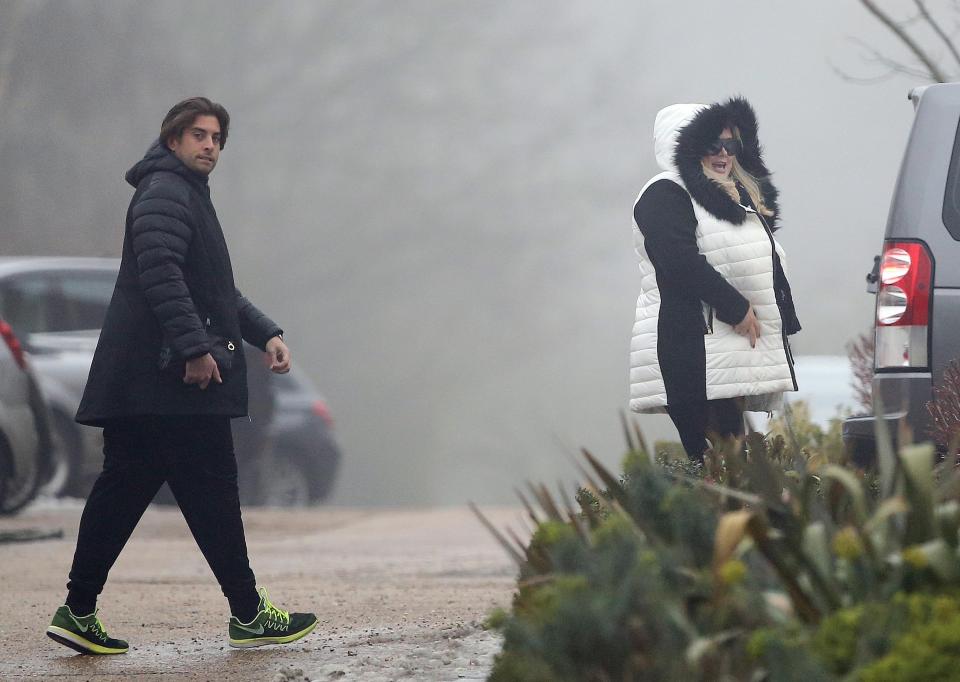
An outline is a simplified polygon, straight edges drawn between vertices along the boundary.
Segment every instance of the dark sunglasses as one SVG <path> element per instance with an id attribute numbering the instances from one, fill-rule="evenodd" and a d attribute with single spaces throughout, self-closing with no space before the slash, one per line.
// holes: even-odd
<path id="1" fill-rule="evenodd" d="M 715 155 L 720 154 L 722 148 L 731 156 L 738 156 L 742 151 L 743 147 L 741 141 L 735 138 L 718 139 L 706 148 L 706 155 Z"/>

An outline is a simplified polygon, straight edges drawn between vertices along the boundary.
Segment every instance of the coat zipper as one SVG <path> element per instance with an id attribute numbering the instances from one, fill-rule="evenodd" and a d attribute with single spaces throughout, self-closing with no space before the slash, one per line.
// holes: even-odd
<path id="1" fill-rule="evenodd" d="M 779 307 L 777 304 L 778 315 L 781 319 L 781 332 L 783 345 L 795 392 L 798 387 L 794 367 L 794 360 Z M 750 209 L 755 213 L 763 226 L 770 242 L 772 251 L 771 256 L 773 268 L 772 274 L 775 280 L 776 255 L 776 247 L 772 232 L 762 214 L 756 210 Z"/>

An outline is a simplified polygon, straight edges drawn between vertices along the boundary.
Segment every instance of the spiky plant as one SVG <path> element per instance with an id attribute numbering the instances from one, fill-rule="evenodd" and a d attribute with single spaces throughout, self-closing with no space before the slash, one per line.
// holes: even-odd
<path id="1" fill-rule="evenodd" d="M 556 496 L 544 487 L 531 485 L 521 499 L 537 530 L 524 544 L 513 531 L 500 532 L 474 507 L 476 513 L 517 562 L 520 576 L 512 610 L 493 619 L 505 636 L 504 650 L 498 658 L 490 680 L 748 679 L 753 666 L 746 652 L 744 633 L 787 616 L 787 603 L 763 597 L 774 576 L 761 569 L 748 572 L 737 547 L 729 547 L 717 527 L 719 497 L 701 485 L 682 482 L 685 472 L 676 474 L 650 461 L 638 432 L 625 431 L 630 445 L 622 476 L 615 476 L 587 451 L 582 451 L 584 484 L 574 506 L 561 489 Z M 760 503 L 754 496 L 742 495 L 744 500 Z"/>
<path id="2" fill-rule="evenodd" d="M 625 426 L 628 450 L 621 477 L 610 472 L 587 451 L 582 452 L 584 485 L 574 506 L 562 489 L 556 496 L 543 486 L 531 486 L 521 498 L 537 530 L 527 542 L 511 531 L 501 533 L 473 508 L 518 564 L 520 578 L 512 610 L 493 619 L 504 635 L 504 648 L 495 665 L 491 680 L 748 679 L 831 679 L 830 665 L 822 652 L 836 649 L 831 638 L 845 631 L 831 626 L 847 609 L 886 603 L 892 596 L 920 590 L 959 589 L 960 473 L 933 474 L 934 451 L 930 445 L 909 446 L 894 454 L 889 442 L 881 443 L 879 497 L 871 496 L 861 473 L 831 462 L 823 454 L 791 447 L 782 436 L 770 440 L 752 433 L 742 442 L 720 442 L 701 468 L 667 467 L 651 459 L 638 429 Z M 891 635 L 884 646 L 856 648 L 873 656 L 848 665 L 867 664 L 890 651 L 896 639 Z M 817 655 L 812 640 L 822 631 L 820 651 Z M 802 677 L 785 677 L 787 670 L 803 671 Z"/>

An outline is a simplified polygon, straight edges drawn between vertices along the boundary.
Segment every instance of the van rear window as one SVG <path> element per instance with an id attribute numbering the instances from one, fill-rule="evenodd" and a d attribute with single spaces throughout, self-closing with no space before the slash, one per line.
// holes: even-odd
<path id="1" fill-rule="evenodd" d="M 955 137 L 945 189 L 942 216 L 943 224 L 954 239 L 960 241 L 960 124 Z"/>

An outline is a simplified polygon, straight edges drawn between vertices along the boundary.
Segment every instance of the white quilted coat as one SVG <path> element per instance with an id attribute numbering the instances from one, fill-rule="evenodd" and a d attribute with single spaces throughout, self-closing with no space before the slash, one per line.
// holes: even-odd
<path id="1" fill-rule="evenodd" d="M 746 396 L 746 410 L 771 411 L 779 407 L 783 391 L 796 390 L 773 286 L 774 268 L 772 253 L 775 248 L 786 271 L 785 254 L 751 208 L 743 224 L 737 225 L 717 219 L 692 198 L 698 226 L 696 234 L 699 250 L 716 270 L 751 303 L 761 326 L 761 333 L 755 348 L 750 347 L 749 339 L 736 333 L 731 326 L 718 320 L 704 303 L 705 319 L 713 329 L 704 336 L 706 368 L 705 384 L 707 400 Z M 660 296 L 654 268 L 645 250 L 643 236 L 634 222 L 635 247 L 638 256 L 641 278 L 631 345 L 630 379 L 631 385 L 630 409 L 637 412 L 663 412 L 668 402 L 657 354 L 657 332 Z M 679 104 L 662 109 L 657 115 L 654 134 L 656 159 L 663 171 L 644 186 L 644 190 L 658 180 L 667 179 L 684 186 L 674 164 L 673 155 L 678 131 L 705 105 Z"/>

